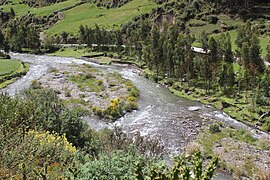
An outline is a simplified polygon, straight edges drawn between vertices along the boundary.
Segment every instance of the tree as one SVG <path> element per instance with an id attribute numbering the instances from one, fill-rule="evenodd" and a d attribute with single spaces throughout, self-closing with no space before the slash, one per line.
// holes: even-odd
<path id="1" fill-rule="evenodd" d="M 183 78 L 185 72 L 184 69 L 186 69 L 182 66 L 184 66 L 185 58 L 185 52 L 184 45 L 185 47 L 185 42 L 184 38 L 185 38 L 183 34 L 179 34 L 177 38 L 177 41 L 175 45 L 174 52 L 174 60 L 176 67 L 176 71 L 177 77 L 182 78 Z"/>
<path id="2" fill-rule="evenodd" d="M 265 66 L 264 68 L 264 63 L 262 59 L 261 58 L 260 54 L 261 54 L 260 48 L 259 41 L 257 34 L 254 33 L 251 38 L 251 43 L 249 51 L 249 55 L 250 57 L 251 63 L 254 69 L 252 69 L 256 72 L 254 73 L 257 74 L 263 73 Z"/>
<path id="3" fill-rule="evenodd" d="M 68 39 L 69 33 L 68 33 L 65 31 L 63 31 L 60 35 L 61 39 L 61 43 L 65 43 L 63 44 L 67 43 Z"/>
<path id="4" fill-rule="evenodd" d="M 158 51 L 158 47 L 160 46 L 159 42 L 160 34 L 158 29 L 156 25 L 154 24 L 150 32 L 151 48 L 151 55 L 152 61 L 154 65 L 155 70 L 155 74 L 156 78 L 155 76 L 156 81 L 158 81 L 159 71 L 160 55 L 159 57 Z"/>
<path id="5" fill-rule="evenodd" d="M 206 53 L 208 50 L 208 34 L 206 33 L 207 32 L 203 30 L 200 36 L 200 39 L 199 40 L 202 46 L 202 48 Z"/>
<path id="6" fill-rule="evenodd" d="M 226 38 L 224 42 L 224 52 L 223 57 L 224 55 L 224 61 L 229 63 L 233 63 L 233 54 L 231 44 L 231 38 L 229 33 L 226 33 Z"/>
<path id="7" fill-rule="evenodd" d="M 122 49 L 123 41 L 122 40 L 122 36 L 120 30 L 117 30 L 115 33 L 116 38 L 116 42 L 117 52 L 120 53 Z"/>
<path id="8" fill-rule="evenodd" d="M 4 35 L 3 36 L 1 29 L 0 31 L 0 49 L 3 49 L 4 47 L 5 40 Z"/>
<path id="9" fill-rule="evenodd" d="M 265 57 L 265 61 L 270 63 L 270 45 L 267 45 L 266 52 L 267 50 L 267 53 Z"/>
<path id="10" fill-rule="evenodd" d="M 22 47 L 21 48 L 20 37 L 16 34 L 14 34 L 10 40 L 9 42 L 10 48 L 11 50 L 16 52 L 20 52 Z"/>
<path id="11" fill-rule="evenodd" d="M 16 14 L 15 13 L 14 9 L 11 7 L 10 10 L 10 17 L 13 18 L 14 18 Z"/>
<path id="12" fill-rule="evenodd" d="M 27 48 L 33 49 L 35 51 L 39 50 L 41 45 L 41 44 L 38 32 L 33 28 L 31 28 L 28 30 L 28 34 L 27 38 L 28 40 L 28 44 Z"/>
<path id="13" fill-rule="evenodd" d="M 80 25 L 79 30 L 79 43 L 86 43 L 86 37 L 87 33 L 86 32 L 88 28 L 87 29 L 87 25 L 85 29 L 84 26 Z"/>

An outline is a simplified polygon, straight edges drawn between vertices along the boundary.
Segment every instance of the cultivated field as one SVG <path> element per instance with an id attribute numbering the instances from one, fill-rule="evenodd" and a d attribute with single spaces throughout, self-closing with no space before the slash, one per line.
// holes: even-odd
<path id="1" fill-rule="evenodd" d="M 128 23 L 130 21 L 136 16 L 150 12 L 154 8 L 158 6 L 152 0 L 134 0 L 118 8 L 107 9 L 102 7 L 97 7 L 96 5 L 88 3 L 76 7 L 64 12 L 65 18 L 61 21 L 54 25 L 54 26 L 45 32 L 49 35 L 58 34 L 64 31 L 68 32 L 72 34 L 77 34 L 79 29 L 79 25 L 87 25 L 91 27 L 96 24 L 104 27 L 109 29 L 120 28 L 124 24 Z"/>

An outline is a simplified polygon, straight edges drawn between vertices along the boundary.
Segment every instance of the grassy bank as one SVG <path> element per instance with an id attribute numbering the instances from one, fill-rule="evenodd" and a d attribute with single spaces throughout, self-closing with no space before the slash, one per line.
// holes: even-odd
<path id="1" fill-rule="evenodd" d="M 99 56 L 105 53 L 99 52 L 94 52 L 89 48 L 83 48 L 71 47 L 69 48 L 62 48 L 59 50 L 53 53 L 48 54 L 48 55 L 55 56 L 66 57 L 70 57 L 79 58 L 83 56 L 87 56 L 101 64 L 110 64 L 113 59 L 113 58 L 103 56 Z M 95 57 L 91 58 L 91 56 L 97 56 L 99 57 Z"/>
<path id="2" fill-rule="evenodd" d="M 69 57 L 80 58 L 82 56 L 86 56 L 99 55 L 104 53 L 100 52 L 92 52 L 91 49 L 87 48 L 79 48 L 75 47 L 71 47 L 69 48 L 62 48 L 59 50 L 55 52 L 48 54 L 48 55 L 64 57 Z"/>
<path id="3" fill-rule="evenodd" d="M 2 59 L 0 59 L 0 89 L 5 87 L 7 86 L 16 80 L 20 77 L 26 74 L 29 68 L 28 64 L 26 64 L 18 60 Z"/>
<path id="4" fill-rule="evenodd" d="M 169 90 L 178 96 L 195 101 L 198 101 L 212 106 L 218 109 L 220 109 L 226 113 L 231 117 L 246 124 L 256 127 L 263 130 L 269 130 L 266 122 L 270 120 L 269 116 L 263 120 L 259 118 L 262 114 L 262 112 L 267 112 L 270 108 L 270 106 L 266 106 L 258 105 L 252 101 L 253 92 L 249 91 L 247 93 L 242 93 L 238 94 L 234 97 L 231 97 L 224 95 L 220 92 L 215 93 L 210 95 L 205 92 L 205 90 L 192 86 L 185 84 L 180 85 L 179 83 L 174 83 L 174 85 L 169 87 Z M 160 82 L 163 83 L 165 82 Z"/>

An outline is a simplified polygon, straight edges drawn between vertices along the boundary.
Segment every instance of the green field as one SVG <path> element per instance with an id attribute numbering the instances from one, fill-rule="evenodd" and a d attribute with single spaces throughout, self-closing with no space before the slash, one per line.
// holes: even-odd
<path id="1" fill-rule="evenodd" d="M 11 7 L 13 8 L 17 16 L 21 16 L 26 14 L 29 12 L 33 14 L 35 14 L 39 16 L 43 16 L 48 15 L 54 12 L 55 11 L 68 7 L 80 2 L 80 0 L 69 0 L 51 5 L 51 6 L 42 7 L 38 8 L 29 7 L 28 5 L 24 4 L 19 4 L 20 0 L 13 0 L 11 5 L 11 3 L 10 3 L 6 5 L 0 6 L 2 9 L 3 7 L 3 11 L 9 11 Z"/>
<path id="2" fill-rule="evenodd" d="M 107 8 L 98 7 L 93 4 L 88 3 L 76 7 L 64 12 L 65 18 L 61 21 L 54 25 L 54 26 L 45 32 L 49 35 L 58 34 L 64 31 L 68 32 L 72 34 L 77 34 L 79 29 L 79 25 L 87 25 L 91 27 L 97 24 L 109 29 L 120 28 L 124 24 L 132 20 L 136 16 L 149 12 L 158 5 L 150 0 L 134 0 L 130 2 L 119 8 L 105 9 Z"/>
<path id="3" fill-rule="evenodd" d="M 260 40 L 261 54 L 263 56 L 265 56 L 267 52 L 266 49 L 268 44 L 269 46 L 270 42 L 270 37 L 268 36 L 260 36 L 259 39 Z M 237 31 L 235 30 L 231 31 L 229 31 L 229 33 L 231 37 L 232 47 L 233 51 L 236 51 L 237 50 L 237 46 L 235 42 L 237 38 Z M 215 35 L 215 36 L 219 36 L 217 35 L 219 34 Z"/>
<path id="4" fill-rule="evenodd" d="M 0 89 L 5 87 L 13 82 L 18 78 L 25 74 L 28 70 L 29 68 L 28 64 L 23 63 L 18 60 L 2 59 L 0 59 Z"/>
<path id="5" fill-rule="evenodd" d="M 10 74 L 14 72 L 19 68 L 21 63 L 19 62 L 21 61 L 15 60 L 9 60 L 3 59 L 5 60 L 0 59 L 0 77 L 6 75 Z"/>

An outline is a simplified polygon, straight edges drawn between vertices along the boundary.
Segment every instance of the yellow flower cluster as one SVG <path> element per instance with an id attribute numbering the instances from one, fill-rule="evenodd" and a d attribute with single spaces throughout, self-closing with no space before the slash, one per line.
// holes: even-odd
<path id="1" fill-rule="evenodd" d="M 117 99 L 111 99 L 110 102 L 110 108 L 114 109 L 118 106 L 120 101 L 119 98 L 115 98 Z"/>
<path id="2" fill-rule="evenodd" d="M 38 140 L 40 145 L 51 145 L 53 144 L 57 146 L 58 147 L 62 147 L 66 148 L 64 149 L 72 153 L 76 152 L 76 147 L 71 145 L 73 144 L 69 142 L 68 141 L 65 134 L 64 133 L 61 137 L 58 133 L 51 133 L 48 131 L 44 132 L 40 132 L 33 130 L 31 130 L 27 132 L 28 137 L 31 137 L 35 139 L 36 140 Z"/>
<path id="3" fill-rule="evenodd" d="M 135 97 L 133 96 L 128 96 L 127 100 L 129 101 L 127 102 L 134 102 L 135 101 Z"/>

